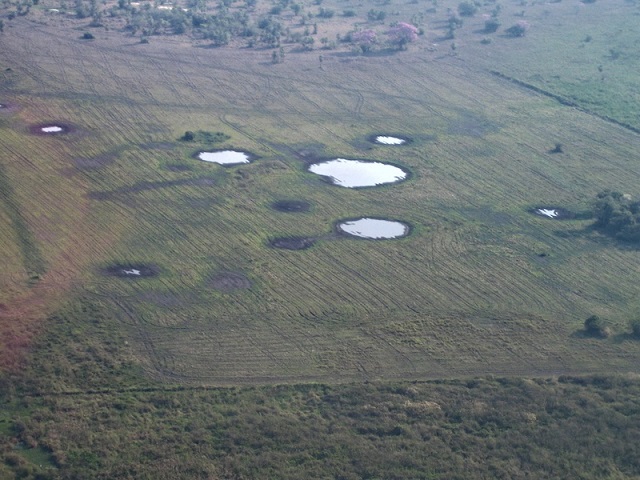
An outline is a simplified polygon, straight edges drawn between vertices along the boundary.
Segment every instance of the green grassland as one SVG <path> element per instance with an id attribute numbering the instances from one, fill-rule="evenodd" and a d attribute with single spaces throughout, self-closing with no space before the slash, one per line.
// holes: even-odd
<path id="1" fill-rule="evenodd" d="M 207 433 L 177 432 L 197 444 L 211 443 L 223 431 L 247 432 L 261 414 L 253 402 L 267 403 L 266 420 L 295 433 L 305 415 L 322 417 L 321 430 L 344 423 L 353 413 L 323 403 L 332 389 L 364 411 L 369 393 L 393 410 L 405 402 L 437 402 L 451 394 L 457 403 L 475 398 L 464 382 L 419 384 L 417 398 L 386 398 L 389 383 L 366 387 L 361 382 L 405 381 L 497 375 L 515 377 L 636 372 L 640 345 L 628 336 L 628 322 L 640 313 L 638 250 L 593 232 L 588 212 L 597 192 L 610 188 L 637 197 L 640 142 L 633 55 L 621 46 L 636 40 L 606 33 L 630 23 L 637 8 L 629 3 L 573 5 L 565 2 L 527 6 L 524 18 L 515 1 L 505 5 L 500 17 L 505 28 L 522 17 L 533 24 L 524 38 L 508 38 L 498 31 L 491 43 L 481 43 L 484 7 L 445 41 L 446 4 L 322 5 L 358 11 L 355 19 L 341 17 L 320 21 L 318 37 L 362 25 L 371 6 L 388 10 L 391 20 L 408 21 L 424 11 L 425 34 L 405 51 L 354 55 L 347 46 L 308 52 L 289 45 L 284 62 L 272 63 L 272 48 L 210 47 L 185 36 L 154 36 L 148 44 L 114 29 L 94 29 L 95 41 L 79 39 L 86 22 L 49 15 L 47 2 L 4 25 L 0 55 L 0 102 L 16 106 L 0 113 L 0 253 L 6 267 L 0 276 L 3 329 L 31 339 L 23 371 L 2 379 L 12 420 L 0 418 L 7 472 L 17 472 L 53 453 L 51 474 L 71 478 L 160 478 L 158 471 L 176 471 L 174 478 L 296 478 L 296 472 L 329 472 L 339 478 L 455 478 L 471 466 L 451 452 L 472 447 L 444 441 L 447 461 L 427 456 L 408 465 L 400 457 L 386 475 L 383 465 L 346 467 L 341 459 L 365 456 L 351 449 L 370 421 L 303 449 L 316 451 L 334 443 L 347 450 L 332 455 L 335 465 L 293 457 L 247 438 L 216 442 L 197 459 L 184 453 L 194 445 L 166 447 L 167 463 L 157 462 L 172 427 L 168 419 L 193 395 L 186 417 L 191 429 L 203 423 L 200 407 L 215 419 Z M 397 185 L 355 190 L 335 187 L 305 170 L 312 161 L 338 157 L 387 161 L 409 170 L 411 178 Z M 562 446 L 571 460 L 546 473 L 550 433 L 547 429 L 534 448 L 539 458 L 514 467 L 515 452 L 492 467 L 485 460 L 491 439 L 473 459 L 473 478 L 517 478 L 530 470 L 549 477 L 565 478 L 580 464 L 582 478 L 598 477 L 589 448 Z M 410 223 L 412 235 L 399 240 L 374 242 L 338 235 L 335 222 L 360 216 L 389 217 Z M 222 132 L 230 137 L 213 147 L 246 150 L 259 157 L 252 164 L 225 168 L 192 158 L 204 145 L 179 140 L 186 131 Z M 424 418 L 383 416 L 385 427 L 367 439 L 379 449 L 415 451 L 432 433 L 412 431 Z M 615 445 L 605 456 L 604 478 L 622 478 L 639 470 Z M 155 266 L 159 275 L 148 278 L 120 278 L 103 274 L 113 264 Z M 609 320 L 614 334 L 606 339 L 587 338 L 581 331 L 585 318 L 594 313 Z M 228 291 L 214 288 L 210 279 L 226 271 L 245 277 L 250 288 Z M 150 456 L 136 467 L 129 457 L 118 467 L 115 444 L 131 442 Z M 574 220 L 555 221 L 530 214 L 535 206 L 559 206 L 578 214 Z M 271 248 L 272 238 L 315 237 L 312 248 L 296 251 Z M 33 136 L 28 127 L 48 122 L 72 125 L 67 135 Z M 402 147 L 377 146 L 367 139 L 377 133 L 400 134 L 413 140 Z M 312 206 L 307 213 L 282 213 L 270 207 L 276 200 L 304 200 Z M 460 408 L 441 409 L 436 423 L 455 437 Z M 551 380 L 539 389 L 534 418 L 550 407 L 539 398 L 568 393 Z M 469 401 L 492 403 L 503 394 L 500 381 L 480 380 L 489 392 Z M 583 79 L 584 65 L 602 63 L 605 79 Z M 112 427 L 108 436 L 86 440 L 99 418 Z M 209 390 L 211 386 L 269 385 L 291 384 L 274 393 L 273 387 Z M 412 432 L 404 448 L 380 431 Z M 32 459 L 11 451 L 15 438 L 32 449 Z M 638 386 L 629 378 L 615 387 L 628 396 Z M 528 401 L 517 380 L 514 409 Z M 599 59 L 611 49 L 624 52 L 609 63 Z M 245 403 L 233 414 L 227 394 Z M 158 437 L 144 437 L 145 422 L 157 429 Z M 607 401 L 581 402 L 599 411 Z M 323 400 L 311 406 L 303 397 L 319 395 Z M 479 428 L 470 436 L 496 439 Z M 517 429 L 536 429 L 520 418 Z M 620 408 L 635 409 L 629 397 Z M 564 153 L 549 153 L 560 142 Z M 612 17 L 597 25 L 603 11 Z"/>

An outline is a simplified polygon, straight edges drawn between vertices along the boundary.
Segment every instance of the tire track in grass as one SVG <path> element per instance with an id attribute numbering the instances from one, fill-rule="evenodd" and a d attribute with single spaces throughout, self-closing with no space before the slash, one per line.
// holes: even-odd
<path id="1" fill-rule="evenodd" d="M 0 162 L 0 198 L 3 203 L 12 223 L 12 228 L 15 233 L 22 255 L 22 262 L 28 274 L 37 278 L 46 272 L 45 261 L 33 234 L 26 221 L 16 200 L 15 193 L 11 181 L 8 177 L 4 165 Z"/>

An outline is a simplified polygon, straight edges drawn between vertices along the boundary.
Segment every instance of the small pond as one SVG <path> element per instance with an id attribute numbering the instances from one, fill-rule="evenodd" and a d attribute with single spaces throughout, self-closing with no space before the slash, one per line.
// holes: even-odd
<path id="1" fill-rule="evenodd" d="M 386 145 L 401 145 L 406 143 L 406 139 L 398 137 L 385 135 L 377 135 L 374 139 L 375 143 Z"/>
<path id="2" fill-rule="evenodd" d="M 574 218 L 575 214 L 563 208 L 559 207 L 550 207 L 547 206 L 543 207 L 536 207 L 531 211 L 536 215 L 551 219 L 558 220 L 564 220 Z"/>
<path id="3" fill-rule="evenodd" d="M 211 151 L 209 152 L 205 151 L 197 153 L 197 158 L 206 162 L 216 163 L 222 165 L 233 165 L 250 163 L 250 157 L 248 153 L 229 150 L 224 151 Z"/>
<path id="4" fill-rule="evenodd" d="M 40 123 L 42 124 L 33 125 L 29 127 L 29 131 L 33 134 L 38 135 L 53 135 L 66 134 L 74 131 L 74 127 L 71 125 L 63 123 Z"/>
<path id="5" fill-rule="evenodd" d="M 309 167 L 309 171 L 316 174 L 328 177 L 333 184 L 349 188 L 368 187 L 391 183 L 395 183 L 407 179 L 407 172 L 396 166 L 379 162 L 375 162 L 358 160 L 352 160 L 339 158 L 332 160 L 314 164 Z"/>
<path id="6" fill-rule="evenodd" d="M 65 129 L 62 127 L 55 125 L 50 125 L 52 126 L 47 126 L 41 127 L 41 131 L 45 133 L 59 133 L 64 131 Z"/>
<path id="7" fill-rule="evenodd" d="M 156 265 L 136 264 L 129 264 L 125 265 L 121 264 L 115 264 L 103 269 L 102 273 L 106 275 L 124 278 L 142 278 L 155 276 L 159 273 L 159 269 Z"/>
<path id="8" fill-rule="evenodd" d="M 350 235 L 368 239 L 390 239 L 404 237 L 409 233 L 409 227 L 407 224 L 397 221 L 369 218 L 361 218 L 359 219 L 346 221 L 338 223 L 338 229 L 343 232 Z"/>

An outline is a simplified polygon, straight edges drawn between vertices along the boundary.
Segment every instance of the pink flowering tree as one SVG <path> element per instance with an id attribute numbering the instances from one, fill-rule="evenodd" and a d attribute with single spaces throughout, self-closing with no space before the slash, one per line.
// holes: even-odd
<path id="1" fill-rule="evenodd" d="M 418 36 L 418 28 L 410 24 L 403 22 L 399 22 L 396 26 L 392 27 L 387 33 L 389 38 L 389 43 L 398 46 L 399 49 L 404 49 L 408 43 L 411 43 L 417 40 Z"/>
<path id="2" fill-rule="evenodd" d="M 355 44 L 365 53 L 371 50 L 377 42 L 377 35 L 375 31 L 369 29 L 351 33 L 351 41 Z"/>

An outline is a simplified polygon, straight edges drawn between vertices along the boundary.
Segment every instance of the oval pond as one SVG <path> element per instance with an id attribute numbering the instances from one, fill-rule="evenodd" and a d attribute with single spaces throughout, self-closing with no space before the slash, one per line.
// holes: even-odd
<path id="1" fill-rule="evenodd" d="M 407 172 L 396 166 L 379 162 L 375 162 L 358 160 L 352 160 L 339 158 L 332 160 L 314 164 L 309 167 L 309 171 L 316 174 L 329 177 L 333 184 L 349 188 L 367 187 L 399 182 L 407 178 Z"/>
<path id="2" fill-rule="evenodd" d="M 407 142 L 403 138 L 391 136 L 385 135 L 379 135 L 374 138 L 375 143 L 386 145 L 401 145 Z"/>
<path id="3" fill-rule="evenodd" d="M 248 154 L 244 152 L 227 150 L 223 151 L 209 152 L 205 151 L 197 153 L 197 158 L 203 161 L 223 165 L 230 165 L 250 163 L 250 158 Z"/>
<path id="4" fill-rule="evenodd" d="M 409 227 L 407 224 L 397 221 L 369 218 L 360 218 L 360 219 L 345 221 L 338 224 L 339 230 L 347 234 L 368 239 L 390 239 L 404 237 L 409 233 Z"/>

